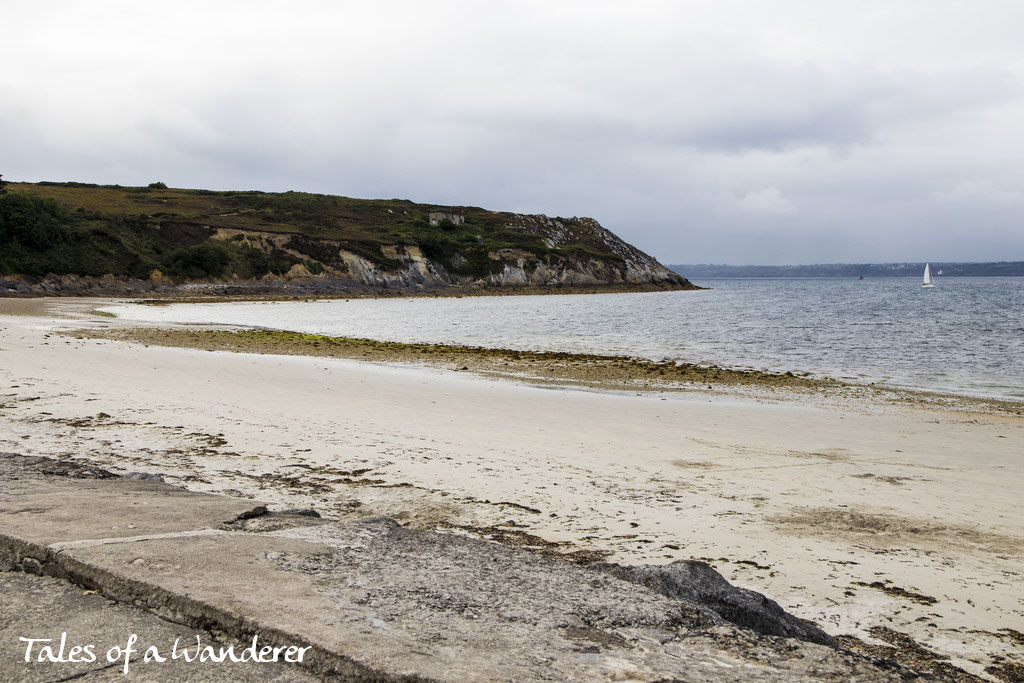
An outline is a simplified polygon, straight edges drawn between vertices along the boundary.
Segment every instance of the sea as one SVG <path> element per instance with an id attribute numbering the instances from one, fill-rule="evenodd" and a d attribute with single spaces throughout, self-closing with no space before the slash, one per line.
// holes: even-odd
<path id="1" fill-rule="evenodd" d="M 236 325 L 382 340 L 607 354 L 738 368 L 795 372 L 861 383 L 1001 399 L 1024 400 L 1024 277 L 939 278 L 935 288 L 922 288 L 916 278 L 874 278 L 714 279 L 695 283 L 709 289 L 700 291 L 571 295 L 434 297 L 144 306 L 125 304 L 104 308 L 125 320 L 155 323 L 203 323 Z"/>

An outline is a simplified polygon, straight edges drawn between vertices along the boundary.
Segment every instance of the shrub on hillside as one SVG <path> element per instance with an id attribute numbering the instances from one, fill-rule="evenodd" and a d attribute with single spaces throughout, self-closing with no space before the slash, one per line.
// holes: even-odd
<path id="1" fill-rule="evenodd" d="M 7 192 L 0 195 L 0 244 L 15 243 L 33 249 L 47 249 L 67 237 L 66 224 L 69 220 L 55 200 L 17 192 Z"/>
<path id="2" fill-rule="evenodd" d="M 231 259 L 226 249 L 221 245 L 205 243 L 182 249 L 176 249 L 169 254 L 164 261 L 162 270 L 166 274 L 193 279 L 198 279 L 223 276 Z"/>

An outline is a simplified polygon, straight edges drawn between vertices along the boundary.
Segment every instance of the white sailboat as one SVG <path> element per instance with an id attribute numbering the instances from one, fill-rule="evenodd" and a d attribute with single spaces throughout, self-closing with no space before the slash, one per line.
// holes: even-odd
<path id="1" fill-rule="evenodd" d="M 922 288 L 932 288 L 936 286 L 933 284 L 932 277 L 930 271 L 930 267 L 928 263 L 926 263 L 924 271 L 923 279 Z"/>

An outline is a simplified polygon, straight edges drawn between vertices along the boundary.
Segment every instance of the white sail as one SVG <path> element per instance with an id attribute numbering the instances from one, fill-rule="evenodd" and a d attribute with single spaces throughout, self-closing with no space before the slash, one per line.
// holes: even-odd
<path id="1" fill-rule="evenodd" d="M 930 271 L 930 267 L 928 263 L 926 263 L 923 278 L 923 282 L 922 287 L 934 287 Z"/>

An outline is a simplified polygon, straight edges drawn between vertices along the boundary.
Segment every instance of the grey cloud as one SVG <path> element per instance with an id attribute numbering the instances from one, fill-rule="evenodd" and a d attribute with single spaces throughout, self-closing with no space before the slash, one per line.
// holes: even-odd
<path id="1" fill-rule="evenodd" d="M 156 10 L 132 3 L 105 5 L 101 12 L 71 2 L 46 15 L 26 3 L 5 14 L 9 54 L 16 54 L 19 68 L 0 71 L 0 172 L 10 179 L 142 183 L 159 179 L 173 185 L 329 192 L 567 215 L 590 215 L 665 261 L 681 262 L 895 260 L 920 258 L 920 235 L 927 230 L 936 259 L 1004 257 L 1014 252 L 1023 258 L 1021 189 L 1024 51 L 1010 27 L 1024 22 L 1024 8 L 988 2 L 981 8 L 956 0 L 891 5 L 884 13 L 853 3 L 721 2 L 607 4 L 586 2 L 494 4 L 461 2 L 318 3 L 306 0 L 287 11 L 249 3 L 218 3 L 200 26 L 191 20 L 189 2 Z"/>

